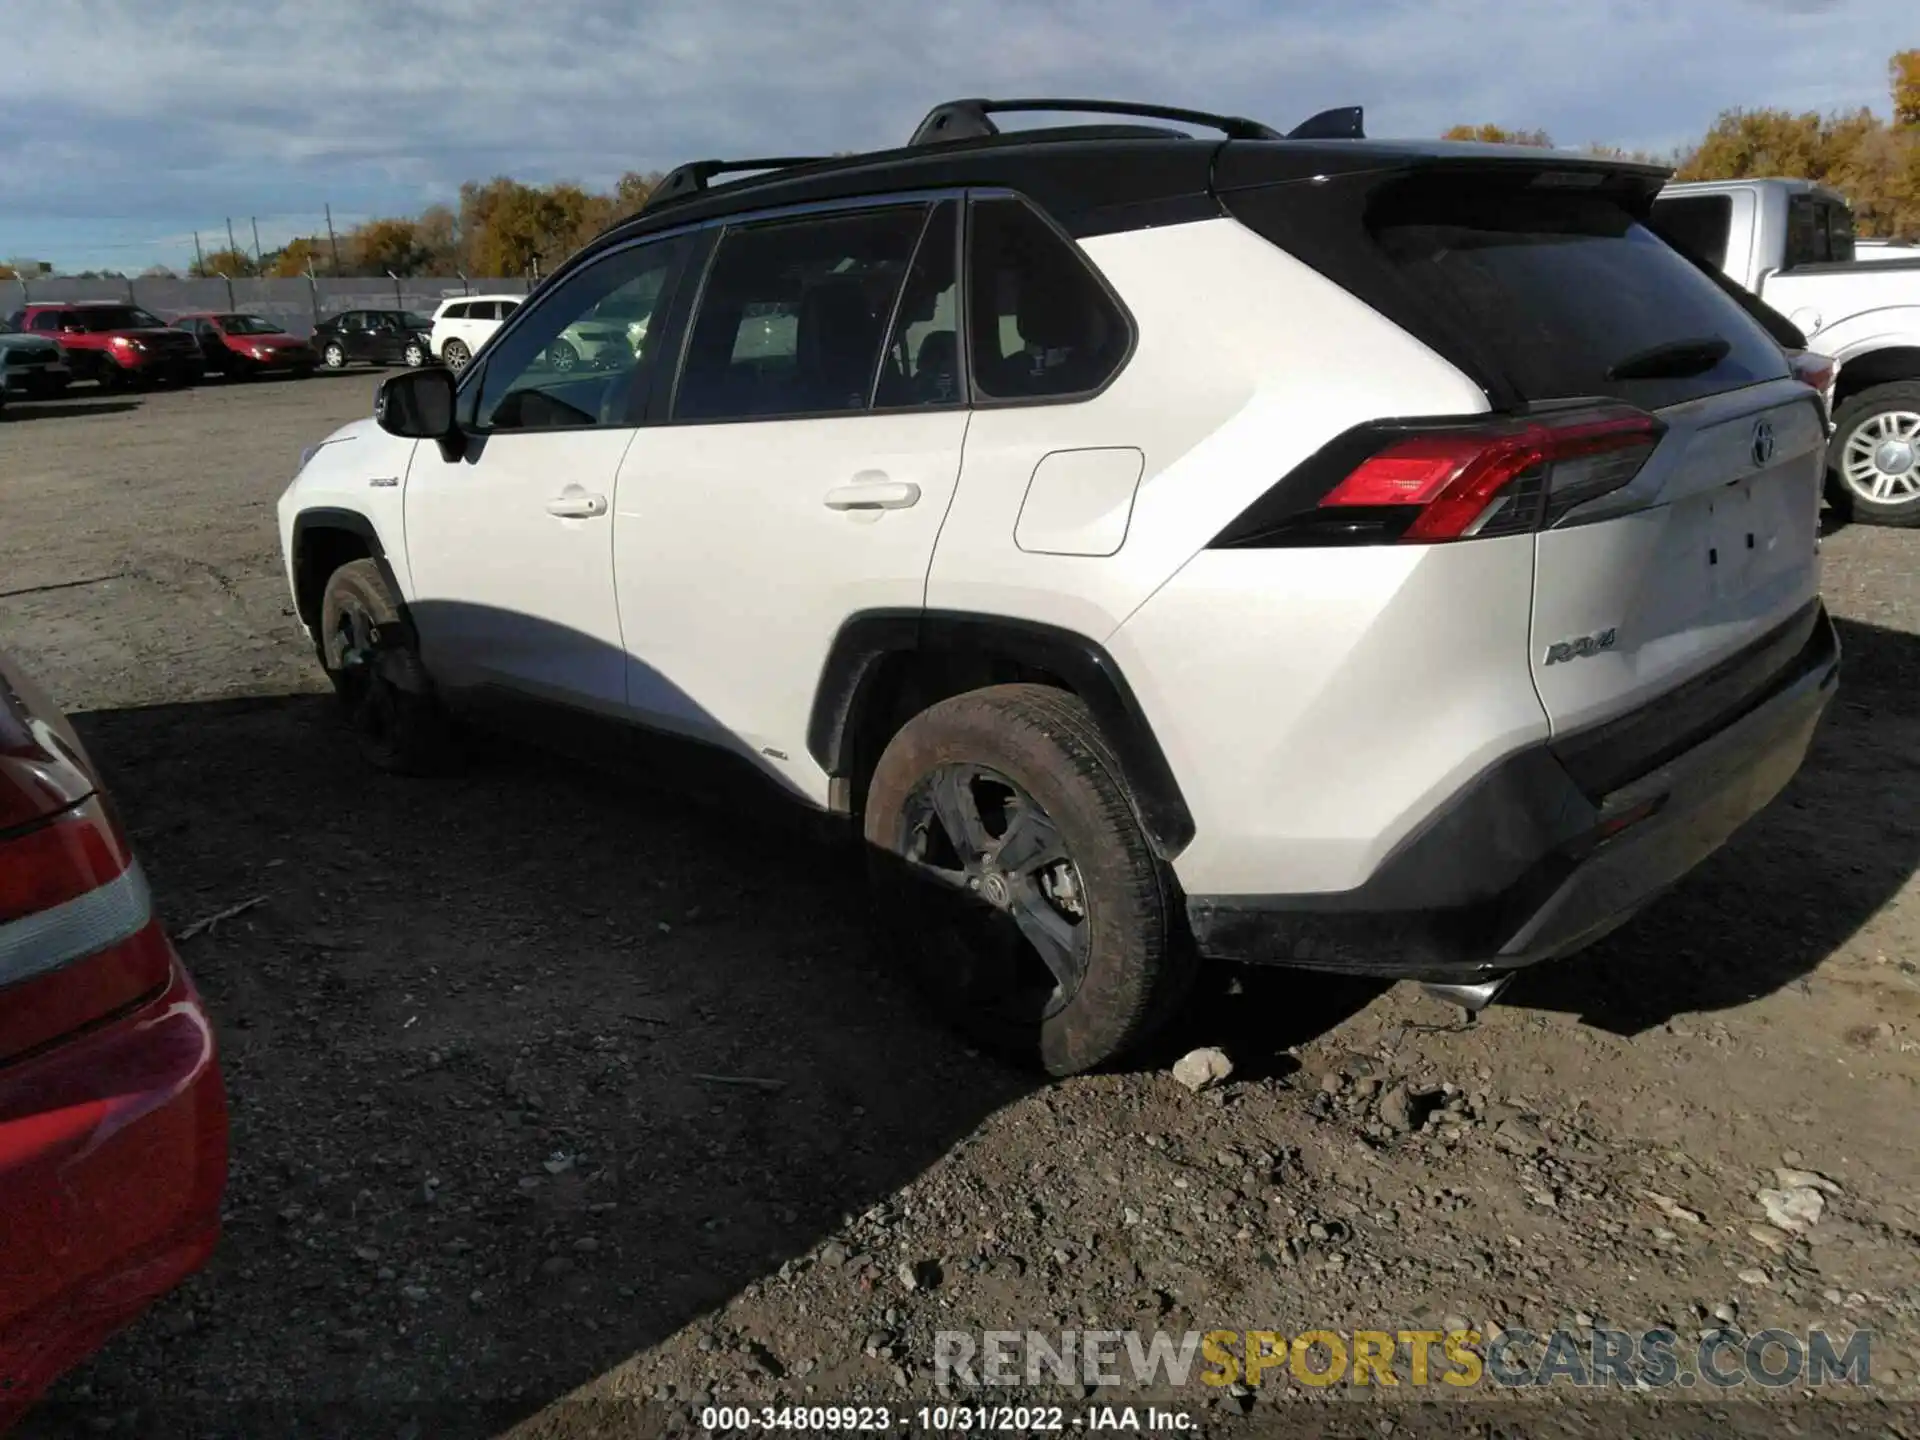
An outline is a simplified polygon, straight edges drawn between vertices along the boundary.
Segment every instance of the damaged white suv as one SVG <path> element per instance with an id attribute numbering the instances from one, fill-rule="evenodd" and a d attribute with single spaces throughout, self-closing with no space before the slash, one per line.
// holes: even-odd
<path id="1" fill-rule="evenodd" d="M 904 149 L 813 161 L 700 162 L 674 173 L 643 212 L 591 243 L 539 288 L 460 377 L 435 368 L 388 379 L 375 418 L 345 427 L 311 452 L 278 511 L 294 601 L 369 755 L 398 770 L 441 766 L 455 720 L 518 724 L 621 746 L 658 731 L 732 751 L 804 804 L 850 818 L 864 835 L 885 943 L 965 1031 L 1063 1074 L 1109 1061 L 1144 1039 L 1179 1003 L 1200 956 L 1421 979 L 1482 1003 L 1512 971 L 1583 948 L 1683 876 L 1787 783 L 1835 686 L 1838 645 L 1817 593 L 1823 414 L 1753 304 L 1644 228 L 1663 170 L 1547 151 L 1360 139 L 1357 112 L 1328 112 L 1286 135 L 1235 117 L 1086 101 L 958 102 L 937 108 Z M 591 371 L 553 364 L 555 337 L 609 308 L 647 323 L 629 364 Z M 1010 108 L 1084 112 L 1101 122 L 1000 133 L 990 116 Z"/>

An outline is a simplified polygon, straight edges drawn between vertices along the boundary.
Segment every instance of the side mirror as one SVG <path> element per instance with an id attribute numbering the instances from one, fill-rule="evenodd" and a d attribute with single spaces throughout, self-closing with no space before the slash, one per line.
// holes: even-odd
<path id="1" fill-rule="evenodd" d="M 441 440 L 443 450 L 456 449 L 459 432 L 455 422 L 455 388 L 452 373 L 435 366 L 399 373 L 383 381 L 376 392 L 375 419 L 382 429 L 401 438 Z"/>

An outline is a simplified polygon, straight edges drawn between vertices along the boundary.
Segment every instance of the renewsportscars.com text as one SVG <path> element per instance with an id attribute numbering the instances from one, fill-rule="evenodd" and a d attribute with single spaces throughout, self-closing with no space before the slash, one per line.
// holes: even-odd
<path id="1" fill-rule="evenodd" d="M 1489 1337 L 1476 1330 L 1315 1328 L 1290 1334 L 1276 1330 L 1212 1330 L 1179 1333 L 1108 1330 L 937 1332 L 933 1368 L 939 1385 L 1254 1386 L 1288 1383 L 1319 1389 L 1337 1385 L 1386 1387 L 1530 1388 L 1560 1385 L 1649 1389 L 1871 1385 L 1871 1332 L 1763 1330 L 1750 1335 L 1718 1329 L 1689 1342 L 1672 1330 L 1500 1331 Z"/>

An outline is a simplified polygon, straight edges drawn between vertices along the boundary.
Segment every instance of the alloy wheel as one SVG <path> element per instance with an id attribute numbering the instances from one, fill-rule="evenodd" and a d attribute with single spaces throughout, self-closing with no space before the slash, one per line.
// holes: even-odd
<path id="1" fill-rule="evenodd" d="M 1867 416 L 1848 436 L 1841 457 L 1840 472 L 1848 488 L 1860 498 L 1882 505 L 1898 505 L 1920 501 L 1920 413 L 1894 410 Z"/>
<path id="2" fill-rule="evenodd" d="M 1025 788 L 997 770 L 965 762 L 936 767 L 910 792 L 903 816 L 905 833 L 901 856 L 913 876 L 927 883 L 926 935 L 970 1005 L 1008 1019 L 1039 1021 L 1052 1017 L 1069 1003 L 1087 975 L 1091 932 L 1084 884 L 1060 830 Z"/>

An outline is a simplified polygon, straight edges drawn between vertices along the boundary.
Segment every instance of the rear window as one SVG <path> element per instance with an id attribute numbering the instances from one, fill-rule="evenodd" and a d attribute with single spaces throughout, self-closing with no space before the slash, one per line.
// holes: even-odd
<path id="1" fill-rule="evenodd" d="M 1706 276 L 1607 195 L 1472 186 L 1455 181 L 1397 186 L 1377 198 L 1365 222 L 1381 255 L 1437 313 L 1435 317 L 1488 358 L 1525 401 L 1607 395 L 1651 409 L 1787 375 L 1786 358 L 1767 333 Z"/>
<path id="2" fill-rule="evenodd" d="M 1788 198 L 1787 237 L 1783 268 L 1811 264 L 1854 261 L 1855 255 L 1852 216 L 1847 207 L 1814 194 L 1797 194 Z"/>
<path id="3" fill-rule="evenodd" d="M 1690 251 L 1717 268 L 1724 269 L 1732 220 L 1733 197 L 1723 194 L 1709 194 L 1658 199 L 1653 206 L 1653 220 L 1662 235 L 1677 246 Z"/>

